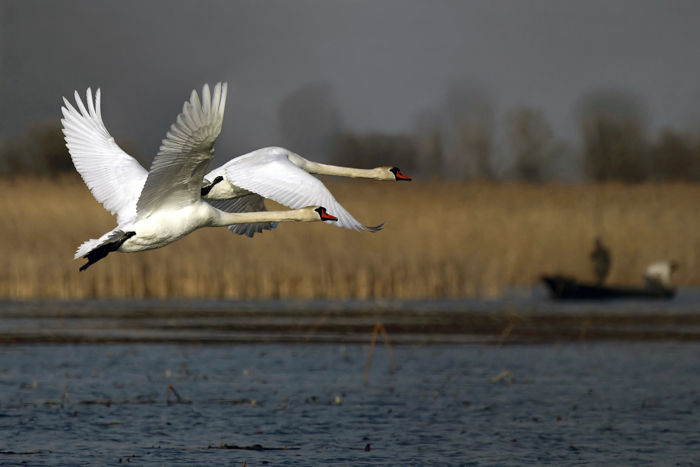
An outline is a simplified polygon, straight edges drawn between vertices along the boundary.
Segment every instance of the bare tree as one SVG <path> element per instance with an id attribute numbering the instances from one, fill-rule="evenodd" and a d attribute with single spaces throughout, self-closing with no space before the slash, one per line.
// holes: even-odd
<path id="1" fill-rule="evenodd" d="M 331 151 L 342 128 L 342 121 L 339 110 L 332 97 L 330 86 L 324 83 L 316 82 L 304 84 L 281 101 L 278 110 L 278 118 L 282 136 L 283 145 L 289 149 L 311 159 L 320 160 L 326 160 Z"/>
<path id="2" fill-rule="evenodd" d="M 507 138 L 514 158 L 513 169 L 513 175 L 516 179 L 538 183 L 542 183 L 551 177 L 551 166 L 554 161 L 562 152 L 562 146 L 555 141 L 553 132 L 543 113 L 527 107 L 521 107 L 508 113 L 505 118 Z"/>
<path id="3" fill-rule="evenodd" d="M 437 178 L 443 176 L 444 166 L 444 139 L 439 115 L 434 112 L 422 112 L 415 118 L 414 128 L 412 132 L 417 152 L 418 164 L 423 174 L 431 178 Z"/>
<path id="4" fill-rule="evenodd" d="M 446 149 L 449 155 L 450 173 L 460 178 L 478 178 L 495 179 L 495 173 L 492 166 L 494 121 L 492 107 L 484 91 L 479 88 L 458 85 L 452 87 L 447 93 L 445 103 L 447 122 L 447 127 L 445 131 Z"/>
<path id="5" fill-rule="evenodd" d="M 0 149 L 0 172 L 6 175 L 15 175 L 23 173 L 55 177 L 62 173 L 74 171 L 70 155 L 65 145 L 61 124 L 59 120 L 50 120 L 38 125 L 32 125 L 25 135 L 5 142 Z"/>
<path id="6" fill-rule="evenodd" d="M 5 139 L 0 146 L 0 175 L 12 175 L 24 174 L 54 177 L 67 173 L 77 174 L 66 145 L 60 120 L 52 119 L 39 124 L 32 124 L 23 135 L 17 138 Z M 131 140 L 117 140 L 117 144 L 146 168 L 150 167 L 149 162 L 138 144 Z"/>
<path id="7" fill-rule="evenodd" d="M 692 136 L 668 129 L 663 131 L 658 142 L 653 149 L 651 155 L 654 176 L 657 180 L 680 181 L 700 181 L 700 144 L 694 143 Z"/>
<path id="8" fill-rule="evenodd" d="M 578 106 L 578 115 L 583 144 L 584 165 L 587 177 L 594 181 L 619 180 L 629 182 L 640 182 L 648 179 L 651 175 L 650 146 L 646 133 L 642 109 L 637 99 L 621 91 L 607 91 L 592 94 L 583 98 Z"/>
<path id="9" fill-rule="evenodd" d="M 406 135 L 390 135 L 377 133 L 361 134 L 349 132 L 343 134 L 339 137 L 332 156 L 332 162 L 339 165 L 363 168 L 371 168 L 379 166 L 397 166 L 406 171 L 417 169 L 418 149 L 414 139 Z"/>

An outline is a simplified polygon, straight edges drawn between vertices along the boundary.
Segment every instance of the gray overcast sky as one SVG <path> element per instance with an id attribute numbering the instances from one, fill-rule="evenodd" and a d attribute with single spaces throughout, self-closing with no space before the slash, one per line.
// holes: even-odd
<path id="1" fill-rule="evenodd" d="M 218 148 L 229 156 L 279 142 L 276 116 L 278 101 L 307 81 L 328 82 L 348 128 L 396 132 L 408 129 L 419 111 L 439 106 L 449 85 L 468 82 L 487 89 L 499 113 L 515 106 L 528 105 L 543 109 L 560 137 L 575 136 L 574 107 L 582 95 L 603 88 L 620 88 L 642 98 L 652 126 L 686 127 L 700 122 L 700 2 L 693 0 L 609 0 L 357 1 L 162 1 L 134 2 L 0 0 L 0 136 L 19 135 L 30 123 L 60 116 L 61 96 L 101 86 L 103 93 L 103 116 L 112 135 L 134 139 L 152 156 L 191 90 L 224 79 L 230 83 L 227 116 Z"/>

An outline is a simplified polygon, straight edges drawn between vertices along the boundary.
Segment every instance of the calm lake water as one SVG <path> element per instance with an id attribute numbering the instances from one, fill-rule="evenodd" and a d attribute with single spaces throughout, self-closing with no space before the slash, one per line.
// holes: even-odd
<path id="1" fill-rule="evenodd" d="M 367 386 L 362 383 L 369 346 L 353 344 L 248 344 L 202 345 L 187 344 L 7 345 L 0 348 L 0 465 L 67 466 L 100 465 L 186 465 L 247 466 L 395 465 L 399 466 L 484 465 L 697 465 L 700 455 L 700 345 L 696 343 L 642 342 L 600 342 L 563 344 L 494 346 L 468 345 L 407 345 L 394 347 L 398 369 L 392 373 L 388 350 L 381 344 L 375 351 Z M 169 385 L 176 390 L 167 403 Z M 248 449 L 220 449 L 221 445 Z"/>

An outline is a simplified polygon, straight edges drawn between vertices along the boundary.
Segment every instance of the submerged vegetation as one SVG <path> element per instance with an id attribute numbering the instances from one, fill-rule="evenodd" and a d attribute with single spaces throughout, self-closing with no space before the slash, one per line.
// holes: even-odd
<path id="1" fill-rule="evenodd" d="M 700 270 L 696 264 L 700 247 L 696 199 L 700 198 L 700 186 L 688 184 L 636 185 L 610 184 L 573 186 L 444 181 L 397 184 L 368 181 L 323 179 L 339 200 L 361 223 L 389 222 L 383 232 L 361 234 L 327 225 L 284 224 L 252 239 L 231 234 L 227 229 L 203 229 L 163 249 L 134 254 L 114 253 L 86 272 L 77 273 L 84 260 L 71 261 L 78 244 L 115 226 L 115 219 L 98 204 L 77 175 L 58 179 L 38 178 L 0 181 L 0 237 L 4 240 L 0 257 L 0 299 L 58 298 L 206 298 L 245 299 L 295 298 L 416 298 L 497 297 L 505 287 L 536 284 L 541 273 L 563 273 L 586 279 L 593 278 L 588 256 L 594 238 L 600 235 L 611 249 L 613 259 L 609 282 L 640 284 L 644 266 L 659 259 L 675 259 L 680 265 L 676 281 L 681 285 L 700 285 Z"/>

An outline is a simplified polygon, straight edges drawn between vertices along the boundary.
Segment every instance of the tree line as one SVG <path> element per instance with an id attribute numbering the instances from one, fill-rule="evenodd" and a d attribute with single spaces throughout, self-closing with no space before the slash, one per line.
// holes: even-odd
<path id="1" fill-rule="evenodd" d="M 346 129 L 341 113 L 333 98 L 330 86 L 324 83 L 307 83 L 291 93 L 279 103 L 277 114 L 280 144 L 310 159 L 345 166 L 368 168 L 383 165 L 396 165 L 405 171 L 429 178 L 516 180 L 538 183 L 573 178 L 595 182 L 618 181 L 634 183 L 649 181 L 700 181 L 700 138 L 697 132 L 665 129 L 653 138 L 647 128 L 644 112 L 637 98 L 621 91 L 596 92 L 583 97 L 577 105 L 576 116 L 579 132 L 579 147 L 575 148 L 557 138 L 542 111 L 531 107 L 522 107 L 509 110 L 497 120 L 487 92 L 480 88 L 461 86 L 451 88 L 437 107 L 420 113 L 409 131 L 399 134 L 386 134 L 378 132 L 359 132 Z M 54 176 L 75 171 L 64 143 L 60 122 L 56 120 L 32 126 L 24 136 L 0 143 L 0 176 L 27 175 Z M 131 142 L 120 142 L 123 148 L 148 166 L 136 145 Z"/>

